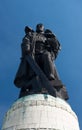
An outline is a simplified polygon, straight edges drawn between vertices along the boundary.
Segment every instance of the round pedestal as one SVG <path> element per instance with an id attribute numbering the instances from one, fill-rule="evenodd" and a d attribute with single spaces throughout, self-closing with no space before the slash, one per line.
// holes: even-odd
<path id="1" fill-rule="evenodd" d="M 41 94 L 34 94 L 32 95 L 26 96 L 19 99 L 13 104 L 6 114 L 3 123 L 2 130 L 37 130 L 35 129 L 40 130 L 38 129 L 45 130 L 76 130 L 80 130 L 79 127 L 78 120 L 76 115 L 72 110 L 69 104 L 65 101 L 59 98 L 56 98 L 49 95 Z"/>

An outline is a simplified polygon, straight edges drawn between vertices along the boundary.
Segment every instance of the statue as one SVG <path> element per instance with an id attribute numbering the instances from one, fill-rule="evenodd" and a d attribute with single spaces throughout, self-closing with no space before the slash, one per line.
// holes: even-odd
<path id="1" fill-rule="evenodd" d="M 14 83 L 18 88 L 22 88 L 21 89 L 20 93 L 19 98 L 23 96 L 25 96 L 31 94 L 39 94 L 37 93 L 49 94 L 55 97 L 59 97 L 65 100 L 69 99 L 68 98 L 68 95 L 65 86 L 64 86 L 59 78 L 57 71 L 54 64 L 54 60 L 56 59 L 58 54 L 61 49 L 60 43 L 59 42 L 56 37 L 52 32 L 51 30 L 47 29 L 45 29 L 43 24 L 37 24 L 36 29 L 36 31 L 27 26 L 25 28 L 25 35 L 22 41 L 21 47 L 22 51 L 22 55 L 21 62 L 18 69 L 14 82 Z"/>

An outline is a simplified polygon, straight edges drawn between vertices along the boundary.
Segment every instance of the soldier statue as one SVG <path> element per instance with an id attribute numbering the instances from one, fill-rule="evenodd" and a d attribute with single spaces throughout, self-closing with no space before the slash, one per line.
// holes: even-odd
<path id="1" fill-rule="evenodd" d="M 14 83 L 17 87 L 21 88 L 21 89 L 20 93 L 19 98 L 23 96 L 25 96 L 31 94 L 36 94 L 40 93 L 47 94 L 51 94 L 52 96 L 59 97 L 65 100 L 69 99 L 68 98 L 68 95 L 65 86 L 64 86 L 59 78 L 56 68 L 54 64 L 55 59 L 56 59 L 58 54 L 61 49 L 60 43 L 59 42 L 56 37 L 52 32 L 51 30 L 47 29 L 45 29 L 43 24 L 37 24 L 36 29 L 36 31 L 27 26 L 25 28 L 25 35 L 22 41 L 21 47 L 22 51 L 21 63 L 20 64 L 15 78 Z"/>

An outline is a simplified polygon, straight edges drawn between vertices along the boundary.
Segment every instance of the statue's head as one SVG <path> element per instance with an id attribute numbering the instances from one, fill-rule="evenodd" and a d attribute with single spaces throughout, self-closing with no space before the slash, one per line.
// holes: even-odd
<path id="1" fill-rule="evenodd" d="M 37 24 L 36 28 L 36 32 L 41 33 L 45 32 L 44 31 L 44 25 L 40 23 L 41 24 Z"/>

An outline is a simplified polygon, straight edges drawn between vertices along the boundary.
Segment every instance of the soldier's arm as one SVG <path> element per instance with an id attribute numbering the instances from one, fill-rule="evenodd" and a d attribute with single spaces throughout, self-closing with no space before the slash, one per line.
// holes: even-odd
<path id="1" fill-rule="evenodd" d="M 23 52 L 26 54 L 30 53 L 30 39 L 26 36 L 25 36 L 22 41 L 21 47 Z"/>

